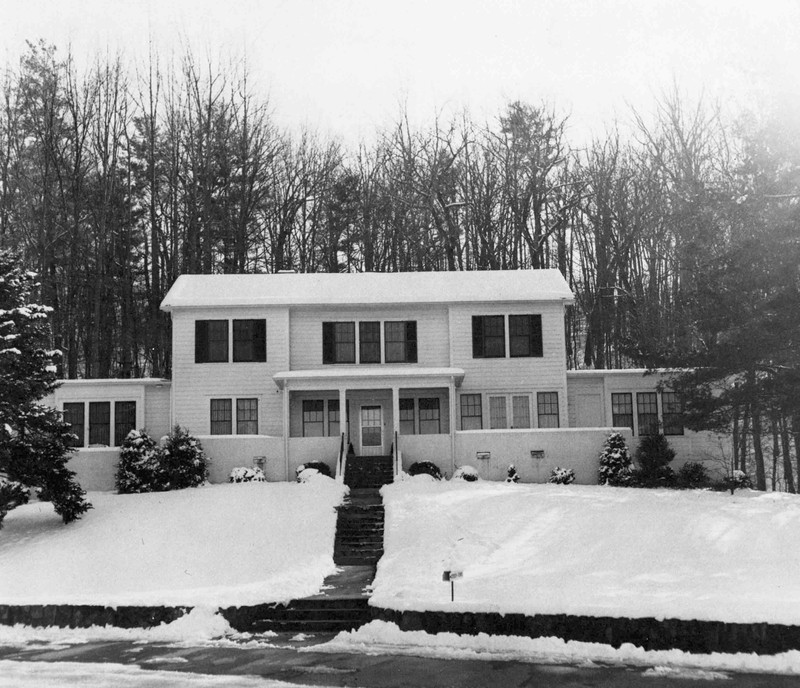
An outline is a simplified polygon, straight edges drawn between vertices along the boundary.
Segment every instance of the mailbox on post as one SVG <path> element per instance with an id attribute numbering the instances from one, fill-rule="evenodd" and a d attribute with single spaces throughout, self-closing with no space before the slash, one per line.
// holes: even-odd
<path id="1" fill-rule="evenodd" d="M 454 581 L 455 579 L 463 577 L 463 571 L 447 570 L 443 572 L 442 580 L 445 582 L 449 581 L 451 585 L 451 602 L 454 601 Z"/>

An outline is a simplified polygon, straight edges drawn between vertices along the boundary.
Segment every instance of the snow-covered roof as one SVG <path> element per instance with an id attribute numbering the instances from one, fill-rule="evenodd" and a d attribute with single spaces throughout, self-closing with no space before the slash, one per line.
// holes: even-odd
<path id="1" fill-rule="evenodd" d="M 558 270 L 540 270 L 374 273 L 320 273 L 245 275 L 180 275 L 161 303 L 162 310 L 169 311 L 179 308 L 250 306 L 267 305 L 360 305 L 518 301 L 573 301 L 573 295 L 565 279 Z"/>
<path id="2" fill-rule="evenodd" d="M 441 384 L 445 384 L 451 377 L 459 387 L 466 373 L 462 368 L 406 366 L 359 367 L 353 366 L 303 370 L 283 371 L 276 373 L 273 378 L 279 388 L 283 388 L 287 382 L 312 382 L 319 383 L 325 381 L 333 382 L 337 380 L 344 379 L 352 382 L 356 380 L 381 381 L 392 379 L 408 379 L 427 380 Z"/>

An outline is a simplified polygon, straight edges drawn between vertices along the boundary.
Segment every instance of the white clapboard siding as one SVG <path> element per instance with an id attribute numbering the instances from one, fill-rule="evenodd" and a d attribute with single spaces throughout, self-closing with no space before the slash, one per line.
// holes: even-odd
<path id="1" fill-rule="evenodd" d="M 248 307 L 222 309 L 202 308 L 173 311 L 173 396 L 174 422 L 186 427 L 194 434 L 210 434 L 210 398 L 257 398 L 259 410 L 259 435 L 282 435 L 282 397 L 273 380 L 274 373 L 288 369 L 289 362 L 288 343 L 288 307 Z M 267 363 L 195 363 L 195 320 L 232 319 L 255 319 L 266 318 L 267 348 Z M 235 434 L 235 402 L 233 403 L 233 430 Z M 232 338 L 232 325 L 229 325 L 229 338 Z M 232 345 L 228 353 L 232 356 Z"/>

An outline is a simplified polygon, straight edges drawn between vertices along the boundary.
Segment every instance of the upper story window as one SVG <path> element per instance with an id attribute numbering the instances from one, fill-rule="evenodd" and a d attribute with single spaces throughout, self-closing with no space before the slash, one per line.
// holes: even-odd
<path id="1" fill-rule="evenodd" d="M 381 349 L 380 322 L 376 321 L 359 322 L 359 363 L 381 363 Z"/>
<path id="2" fill-rule="evenodd" d="M 245 320 L 233 320 L 233 362 L 263 362 L 267 361 L 266 348 L 266 321 L 262 319 L 249 319 Z"/>
<path id="3" fill-rule="evenodd" d="M 329 364 L 342 363 L 356 363 L 356 349 L 355 322 L 323 322 L 323 363 Z"/>
<path id="4" fill-rule="evenodd" d="M 503 315 L 493 315 L 489 316 L 472 316 L 473 358 L 498 358 L 505 357 L 505 319 Z"/>
<path id="5" fill-rule="evenodd" d="M 227 362 L 229 358 L 228 353 L 228 320 L 196 320 L 195 325 L 195 363 Z"/>
<path id="6" fill-rule="evenodd" d="M 664 391 L 662 395 L 663 430 L 665 435 L 683 435 L 684 431 L 682 405 L 678 396 L 675 392 L 668 392 Z"/>
<path id="7" fill-rule="evenodd" d="M 509 315 L 509 339 L 510 357 L 543 357 L 541 314 L 524 314 L 522 315 Z"/>
<path id="8" fill-rule="evenodd" d="M 417 321 L 388 321 L 384 323 L 385 347 L 385 363 L 417 363 Z"/>

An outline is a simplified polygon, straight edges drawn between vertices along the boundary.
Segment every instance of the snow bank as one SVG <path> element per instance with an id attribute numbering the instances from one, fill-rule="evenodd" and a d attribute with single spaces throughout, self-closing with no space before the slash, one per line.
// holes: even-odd
<path id="1" fill-rule="evenodd" d="M 0 604 L 59 604 L 228 606 L 287 600 L 317 593 L 325 576 L 335 572 L 332 555 L 336 518 L 335 508 L 342 500 L 344 487 L 331 480 L 308 483 L 254 483 L 219 485 L 162 493 L 123 495 L 92 493 L 88 497 L 95 507 L 79 521 L 65 527 L 48 503 L 34 503 L 10 511 L 0 532 Z"/>
<path id="2" fill-rule="evenodd" d="M 741 491 L 735 495 L 698 491 L 646 490 L 574 485 L 518 485 L 483 481 L 475 483 L 406 481 L 382 488 L 386 508 L 385 553 L 378 566 L 371 605 L 395 609 L 638 617 L 800 624 L 800 500 L 795 495 Z M 450 601 L 450 585 L 441 581 L 443 570 L 463 570 L 463 577 L 455 581 L 455 602 Z"/>
<path id="3" fill-rule="evenodd" d="M 751 654 L 692 654 L 677 650 L 659 651 L 646 651 L 630 644 L 624 644 L 618 649 L 604 644 L 567 641 L 557 638 L 530 638 L 485 635 L 469 636 L 447 633 L 429 634 L 421 631 L 401 632 L 395 624 L 379 621 L 374 621 L 354 631 L 341 633 L 328 643 L 298 650 L 329 653 L 350 652 L 377 655 L 394 654 L 451 659 L 473 659 L 491 661 L 521 661 L 542 664 L 621 664 L 652 667 L 645 675 L 705 679 L 726 677 L 712 674 L 721 671 L 750 672 L 800 675 L 800 652 L 792 651 L 770 656 Z"/>

